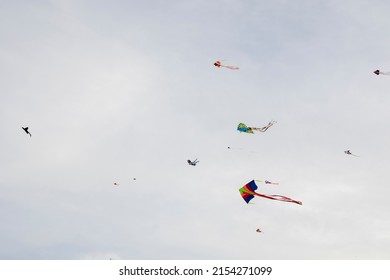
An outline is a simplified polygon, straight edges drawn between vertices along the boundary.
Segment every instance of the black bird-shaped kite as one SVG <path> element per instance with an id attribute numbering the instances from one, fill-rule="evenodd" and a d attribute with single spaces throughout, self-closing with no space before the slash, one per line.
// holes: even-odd
<path id="1" fill-rule="evenodd" d="M 28 131 L 28 127 L 22 127 L 22 128 L 26 133 L 30 135 L 30 138 L 32 136 L 30 132 Z"/>
<path id="2" fill-rule="evenodd" d="M 196 166 L 196 164 L 199 162 L 196 158 L 194 161 L 188 160 L 187 161 L 189 165 Z"/>

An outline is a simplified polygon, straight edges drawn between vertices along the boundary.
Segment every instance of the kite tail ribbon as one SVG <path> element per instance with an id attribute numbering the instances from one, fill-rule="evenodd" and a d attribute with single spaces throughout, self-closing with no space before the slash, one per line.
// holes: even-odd
<path id="1" fill-rule="evenodd" d="M 221 66 L 219 67 L 223 67 L 233 70 L 238 70 L 241 68 L 234 66 L 233 66 L 219 65 Z"/>
<path id="2" fill-rule="evenodd" d="M 301 203 L 303 202 L 299 201 L 280 195 L 267 195 L 256 193 L 254 193 L 255 195 L 266 198 L 276 200 L 287 202 L 290 202 L 295 203 L 301 205 L 303 204 Z"/>

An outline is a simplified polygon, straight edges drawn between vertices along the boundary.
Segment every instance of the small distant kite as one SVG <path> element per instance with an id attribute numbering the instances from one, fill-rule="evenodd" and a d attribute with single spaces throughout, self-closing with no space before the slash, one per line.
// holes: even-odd
<path id="1" fill-rule="evenodd" d="M 262 232 L 259 228 L 255 230 L 257 231 L 255 232 L 261 233 Z"/>
<path id="2" fill-rule="evenodd" d="M 228 146 L 227 149 L 234 150 L 245 150 L 242 148 L 238 147 L 234 147 Z"/>
<path id="3" fill-rule="evenodd" d="M 359 156 L 352 153 L 351 152 L 350 150 L 348 150 L 344 151 L 345 154 L 350 155 L 357 157 L 359 157 Z"/>
<path id="4" fill-rule="evenodd" d="M 390 72 L 383 72 L 379 70 L 376 70 L 372 72 L 377 75 L 383 74 L 381 75 L 390 75 Z"/>
<path id="5" fill-rule="evenodd" d="M 195 165 L 199 162 L 196 158 L 194 161 L 188 160 L 187 161 L 188 164 L 192 166 L 197 166 Z"/>
<path id="6" fill-rule="evenodd" d="M 220 62 L 222 61 L 217 61 L 214 63 L 214 67 L 215 66 L 219 68 L 222 67 L 227 68 L 233 70 L 239 70 L 239 67 L 234 66 L 230 66 L 224 65 Z"/>
<path id="7" fill-rule="evenodd" d="M 266 180 L 265 179 L 264 183 L 267 184 L 279 185 L 279 183 L 273 182 Z M 254 180 L 257 182 L 262 182 L 264 181 L 258 180 Z"/>
<path id="8" fill-rule="evenodd" d="M 238 147 L 234 147 L 228 146 L 227 149 L 240 150 L 244 150 L 244 148 Z"/>
<path id="9" fill-rule="evenodd" d="M 297 204 L 302 205 L 302 202 L 280 195 L 271 195 L 261 194 L 254 191 L 258 188 L 254 180 L 252 180 L 244 186 L 243 187 L 239 189 L 240 194 L 247 204 L 255 197 L 253 196 L 257 196 L 274 200 L 279 200 L 279 201 L 296 203 Z"/>
<path id="10" fill-rule="evenodd" d="M 119 184 L 115 182 L 112 184 L 115 186 L 119 186 Z"/>
<path id="11" fill-rule="evenodd" d="M 238 131 L 247 133 L 254 134 L 254 131 L 264 132 L 268 130 L 272 125 L 276 123 L 276 121 L 270 121 L 267 125 L 261 128 L 253 127 L 249 127 L 247 126 L 243 123 L 239 123 L 237 129 Z"/>
<path id="12" fill-rule="evenodd" d="M 30 138 L 32 136 L 30 132 L 27 130 L 30 128 L 26 127 L 22 127 L 23 130 L 29 135 L 30 135 Z"/>
<path id="13" fill-rule="evenodd" d="M 265 184 L 268 184 L 279 185 L 279 183 L 276 183 L 265 180 Z"/>

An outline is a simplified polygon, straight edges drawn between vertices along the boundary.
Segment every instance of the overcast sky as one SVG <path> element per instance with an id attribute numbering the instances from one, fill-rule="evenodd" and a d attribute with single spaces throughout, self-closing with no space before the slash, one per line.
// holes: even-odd
<path id="1" fill-rule="evenodd" d="M 74 0 L 28 1 L 0 1 L 0 259 L 380 259 L 390 259 L 390 161 L 389 96 L 390 76 L 374 75 L 373 70 L 390 71 L 390 2 L 380 0 L 258 1 L 229 0 L 111 1 Z M 259 184 L 258 193 L 283 195 L 302 201 L 303 205 L 256 198 L 247 206 L 237 190 L 252 179 L 276 181 L 279 186 Z M 271 120 L 278 122 L 265 133 L 245 134 L 235 130 L 239 122 L 261 128 Z M 239 67 L 237 71 L 212 66 L 216 60 Z M 189 166 L 186 160 L 199 159 L 197 167 Z M 348 149 L 360 157 L 347 156 L 343 151 Z M 21 129 L 28 125 L 32 138 Z"/>

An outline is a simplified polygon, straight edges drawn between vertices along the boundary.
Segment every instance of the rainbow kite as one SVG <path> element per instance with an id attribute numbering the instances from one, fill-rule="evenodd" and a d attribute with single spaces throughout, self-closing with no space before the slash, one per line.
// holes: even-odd
<path id="1" fill-rule="evenodd" d="M 255 191 L 258 188 L 254 180 L 252 180 L 244 186 L 243 187 L 239 189 L 240 194 L 247 204 L 255 197 L 253 196 L 258 196 L 270 199 L 282 201 L 287 202 L 292 202 L 297 204 L 302 205 L 301 201 L 294 200 L 290 198 L 284 196 L 278 195 L 268 195 L 256 193 Z"/>

